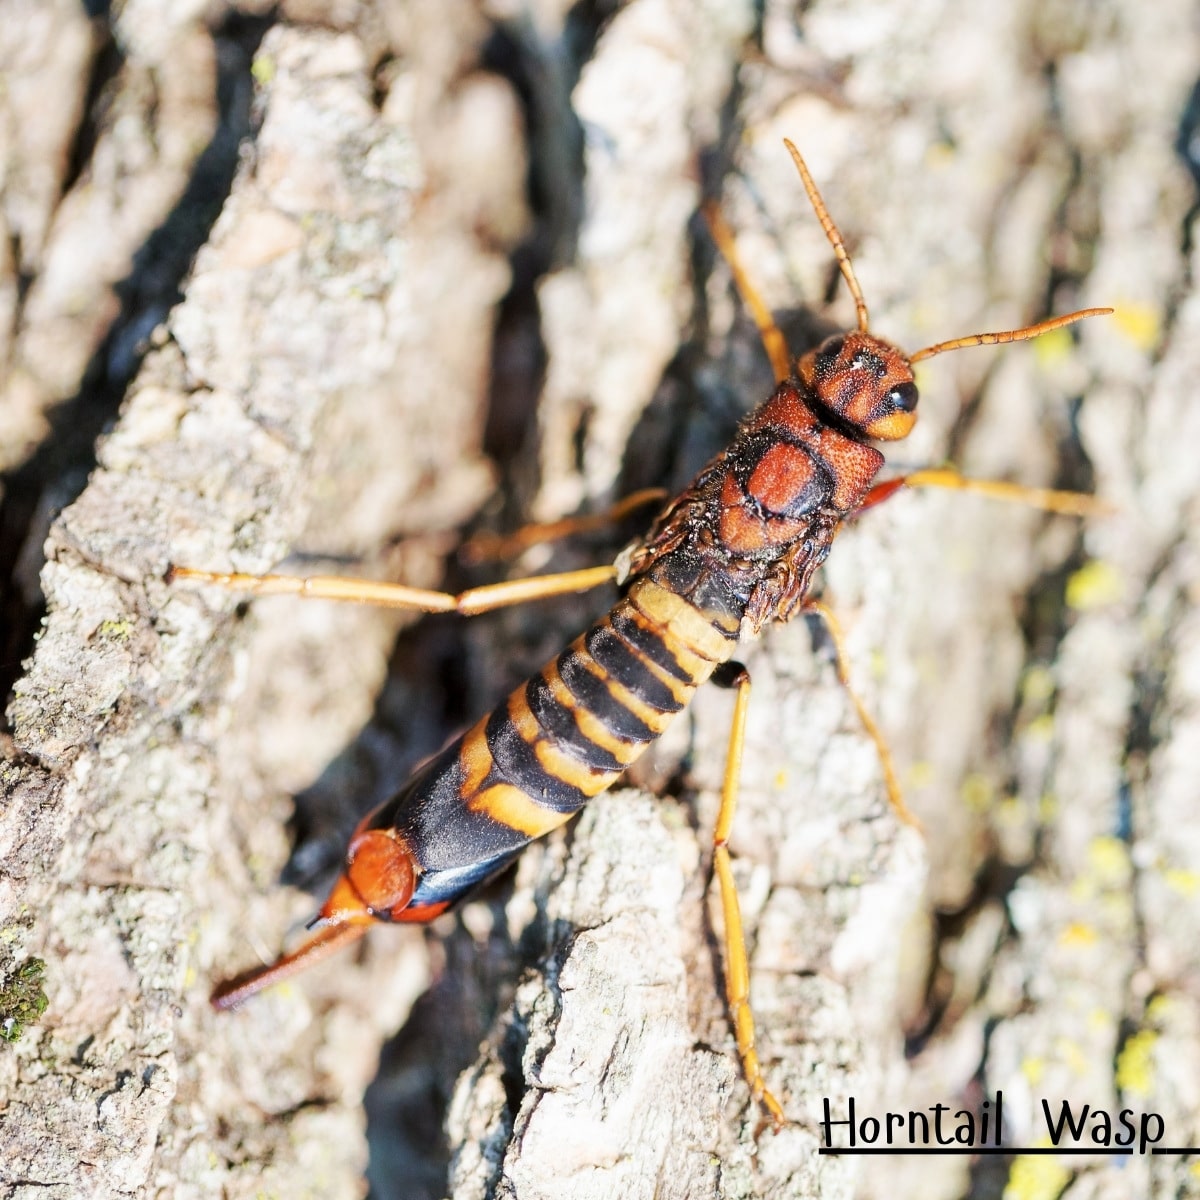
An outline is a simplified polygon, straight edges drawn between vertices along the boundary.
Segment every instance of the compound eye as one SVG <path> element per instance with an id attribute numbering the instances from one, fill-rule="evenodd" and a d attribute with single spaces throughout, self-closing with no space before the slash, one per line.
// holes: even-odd
<path id="1" fill-rule="evenodd" d="M 864 427 L 866 433 L 872 439 L 888 441 L 905 438 L 915 425 L 918 390 L 913 382 L 905 381 L 890 388 L 880 399 L 871 418 Z"/>
<path id="2" fill-rule="evenodd" d="M 896 386 L 887 393 L 884 401 L 895 411 L 909 413 L 914 411 L 918 402 L 918 391 L 914 383 L 906 382 Z"/>

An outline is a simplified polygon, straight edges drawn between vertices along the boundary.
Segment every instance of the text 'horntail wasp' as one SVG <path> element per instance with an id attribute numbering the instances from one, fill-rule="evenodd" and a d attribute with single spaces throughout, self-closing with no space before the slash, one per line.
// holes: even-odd
<path id="1" fill-rule="evenodd" d="M 755 1048 L 747 956 L 729 852 L 750 687 L 749 673 L 733 660 L 739 641 L 803 611 L 818 612 L 829 625 L 843 683 L 847 679 L 840 633 L 828 610 L 808 593 L 843 521 L 908 486 L 960 488 L 1074 515 L 1103 509 L 1092 497 L 964 478 L 947 469 L 918 471 L 875 483 L 885 457 L 869 443 L 905 438 L 917 419 L 913 364 L 951 349 L 1029 339 L 1111 309 L 1090 308 L 1012 331 L 968 335 L 907 354 L 870 332 L 867 308 L 844 245 L 799 152 L 785 142 L 857 306 L 857 329 L 830 337 L 793 364 L 781 333 L 738 263 L 731 234 L 716 208 L 706 208 L 707 223 L 758 326 L 776 377 L 775 392 L 742 422 L 732 443 L 659 513 L 648 534 L 618 564 L 476 588 L 458 595 L 336 577 L 224 574 L 174 566 L 168 578 L 203 582 L 254 594 L 288 594 L 470 615 L 531 599 L 580 591 L 616 580 L 622 592 L 615 605 L 542 670 L 421 768 L 393 797 L 363 819 L 348 844 L 343 871 L 298 950 L 215 989 L 215 1006 L 230 1009 L 262 989 L 360 937 L 373 922 L 428 922 L 512 862 L 526 844 L 568 821 L 588 800 L 613 785 L 710 678 L 738 690 L 712 855 L 724 914 L 726 995 L 747 1083 L 778 1126 L 786 1118 L 766 1084 Z M 857 711 L 878 748 L 891 804 L 908 821 L 885 742 L 852 690 Z"/>

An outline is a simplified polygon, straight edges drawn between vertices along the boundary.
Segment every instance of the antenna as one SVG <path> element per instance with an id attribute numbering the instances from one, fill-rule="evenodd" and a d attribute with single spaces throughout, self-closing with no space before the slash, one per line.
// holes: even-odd
<path id="1" fill-rule="evenodd" d="M 818 219 L 833 249 L 841 272 L 854 299 L 857 312 L 857 323 L 859 331 L 868 333 L 869 323 L 867 306 L 841 235 L 830 215 L 802 156 L 790 140 L 784 138 L 784 143 L 792 157 Z"/>

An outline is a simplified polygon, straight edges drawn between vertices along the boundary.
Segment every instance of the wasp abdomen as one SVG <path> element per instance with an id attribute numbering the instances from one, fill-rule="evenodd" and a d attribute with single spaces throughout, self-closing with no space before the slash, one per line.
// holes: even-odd
<path id="1" fill-rule="evenodd" d="M 566 821 L 592 797 L 609 787 L 667 726 L 719 664 L 733 656 L 739 622 L 727 613 L 708 613 L 651 579 L 639 578 L 615 607 L 496 709 L 435 758 L 402 791 L 367 820 L 371 828 L 393 827 L 411 850 L 420 875 L 410 910 L 398 919 L 418 919 L 444 907 L 514 857 L 524 845 Z"/>

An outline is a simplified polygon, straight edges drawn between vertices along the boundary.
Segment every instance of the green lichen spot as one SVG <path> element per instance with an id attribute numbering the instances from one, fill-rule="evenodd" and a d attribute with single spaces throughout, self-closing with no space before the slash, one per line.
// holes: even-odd
<path id="1" fill-rule="evenodd" d="M 34 1022 L 46 1009 L 48 1000 L 42 986 L 45 969 L 44 961 L 35 958 L 25 960 L 0 988 L 0 1039 L 12 1043 L 21 1038 L 27 1024 Z"/>

